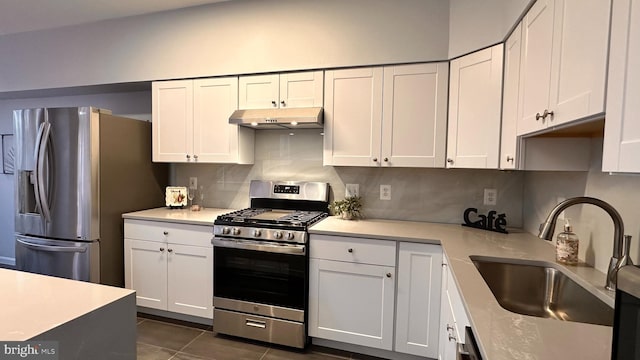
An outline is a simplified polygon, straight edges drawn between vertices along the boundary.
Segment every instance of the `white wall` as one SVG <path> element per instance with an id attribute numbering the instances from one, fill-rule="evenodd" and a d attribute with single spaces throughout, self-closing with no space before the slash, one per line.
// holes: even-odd
<path id="1" fill-rule="evenodd" d="M 57 29 L 0 36 L 0 92 L 178 78 L 378 64 L 443 60 L 447 59 L 449 2 L 444 0 L 321 0 L 238 0 L 174 11 L 126 18 Z"/>
<path id="2" fill-rule="evenodd" d="M 85 95 L 61 97 L 22 99 L 0 101 L 0 133 L 13 133 L 12 113 L 14 109 L 41 107 L 93 106 L 112 110 L 114 114 L 151 114 L 151 94 L 148 90 L 144 92 Z M 13 175 L 0 174 L 0 199 L 5 199 L 0 206 L 0 264 L 13 263 L 14 253 L 14 192 Z"/>
<path id="3" fill-rule="evenodd" d="M 557 203 L 557 197 L 591 196 L 608 202 L 621 214 L 625 227 L 625 233 L 633 236 L 631 244 L 631 258 L 635 264 L 640 263 L 640 212 L 638 206 L 640 202 L 640 175 L 610 175 L 601 171 L 602 148 L 602 138 L 594 138 L 592 142 L 592 158 L 590 170 L 586 172 L 527 172 L 524 177 L 523 215 L 525 220 L 524 227 L 530 233 L 537 234 L 539 224 L 544 221 L 548 213 Z M 602 272 L 606 272 L 613 247 L 613 224 L 609 215 L 599 208 L 592 205 L 576 205 L 565 211 L 580 239 L 579 258 L 594 266 Z M 556 228 L 556 234 L 561 231 L 563 222 L 559 222 Z"/>
<path id="4" fill-rule="evenodd" d="M 532 0 L 450 0 L 449 31 L 449 58 L 453 58 L 503 41 L 524 10 Z"/>

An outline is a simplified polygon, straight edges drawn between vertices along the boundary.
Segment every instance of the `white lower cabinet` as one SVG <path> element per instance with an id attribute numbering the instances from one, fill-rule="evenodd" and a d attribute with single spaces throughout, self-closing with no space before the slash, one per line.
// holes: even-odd
<path id="1" fill-rule="evenodd" d="M 470 325 L 463 303 L 462 298 L 448 266 L 448 261 L 445 256 L 443 259 L 442 274 L 441 314 L 439 330 L 439 348 L 438 359 L 443 360 L 457 360 L 457 347 L 458 343 L 465 343 L 465 327 Z"/>
<path id="2" fill-rule="evenodd" d="M 309 335 L 313 337 L 379 349 L 435 358 L 438 353 L 438 333 L 440 306 L 441 266 L 442 251 L 439 245 L 400 242 L 372 239 L 318 235 L 310 236 Z"/>
<path id="3" fill-rule="evenodd" d="M 125 255 L 125 288 L 136 290 L 137 305 L 150 308 L 205 318 L 213 319 L 213 253 L 210 241 L 212 230 L 209 226 L 190 225 L 125 219 L 125 237 L 124 241 Z"/>

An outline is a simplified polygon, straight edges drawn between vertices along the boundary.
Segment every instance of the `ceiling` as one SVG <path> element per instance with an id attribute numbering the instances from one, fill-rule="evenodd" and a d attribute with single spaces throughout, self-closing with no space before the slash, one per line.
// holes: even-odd
<path id="1" fill-rule="evenodd" d="M 112 19 L 189 7 L 206 4 L 221 2 L 230 0 L 0 0 L 0 35 L 30 31 L 48 29 Z"/>

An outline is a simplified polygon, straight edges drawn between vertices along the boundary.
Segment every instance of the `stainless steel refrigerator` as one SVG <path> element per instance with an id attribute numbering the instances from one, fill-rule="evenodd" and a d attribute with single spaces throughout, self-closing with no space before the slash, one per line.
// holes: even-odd
<path id="1" fill-rule="evenodd" d="M 48 108 L 14 110 L 15 151 L 15 245 L 16 269 L 25 271 L 117 286 L 124 286 L 123 233 L 122 213 L 164 205 L 164 190 L 168 180 L 168 170 L 165 164 L 151 163 L 151 123 L 143 121 L 114 116 L 109 111 L 90 107 Z"/>

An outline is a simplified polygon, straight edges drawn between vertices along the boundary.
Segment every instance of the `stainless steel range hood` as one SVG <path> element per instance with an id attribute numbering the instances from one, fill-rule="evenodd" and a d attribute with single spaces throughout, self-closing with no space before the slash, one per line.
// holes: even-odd
<path id="1" fill-rule="evenodd" d="M 310 108 L 292 108 L 235 110 L 229 119 L 229 123 L 259 129 L 300 129 L 323 128 L 323 110 L 320 106 Z"/>

